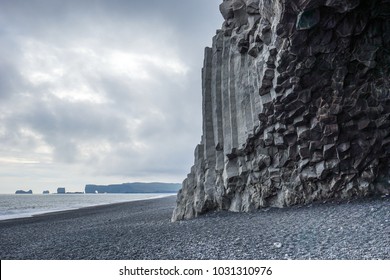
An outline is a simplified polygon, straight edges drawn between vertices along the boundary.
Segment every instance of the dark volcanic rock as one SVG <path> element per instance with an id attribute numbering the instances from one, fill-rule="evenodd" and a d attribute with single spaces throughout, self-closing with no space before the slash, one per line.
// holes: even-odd
<path id="1" fill-rule="evenodd" d="M 214 38 L 212 48 L 206 48 L 203 72 L 203 137 L 195 152 L 195 162 L 178 195 L 177 204 L 172 220 L 189 219 L 210 210 L 247 211 L 269 206 L 280 207 L 309 203 L 313 201 L 390 193 L 390 54 L 390 1 L 381 0 L 365 1 L 312 0 L 304 1 L 226 0 L 220 5 L 225 22 Z"/>
<path id="2" fill-rule="evenodd" d="M 263 209 L 249 213 L 234 213 L 225 211 L 211 212 L 196 219 L 171 223 L 170 218 L 176 199 L 172 197 L 84 208 L 76 210 L 35 216 L 30 218 L 0 221 L 0 260 L 96 260 L 192 260 L 203 259 L 226 260 L 281 260 L 285 259 L 304 260 L 314 259 L 323 260 L 376 260 L 380 259 L 389 260 L 390 252 L 390 197 L 379 198 L 351 199 L 348 204 L 335 201 L 327 203 L 315 203 L 304 206 L 296 206 L 289 209 Z M 380 280 L 385 277 L 375 277 Z"/>

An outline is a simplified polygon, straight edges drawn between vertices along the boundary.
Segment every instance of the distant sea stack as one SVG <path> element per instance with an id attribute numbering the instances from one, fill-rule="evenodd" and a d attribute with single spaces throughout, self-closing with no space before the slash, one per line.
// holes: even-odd
<path id="1" fill-rule="evenodd" d="M 123 183 L 125 184 L 101 185 L 94 185 L 90 184 L 85 186 L 85 193 L 177 193 L 180 188 L 181 188 L 182 184 L 172 183 Z"/>
<path id="2" fill-rule="evenodd" d="M 26 191 L 22 190 L 18 190 L 14 193 L 17 194 L 33 194 L 33 191 L 32 190 Z"/>
<path id="3" fill-rule="evenodd" d="M 60 187 L 58 188 L 57 189 L 57 194 L 65 194 L 66 193 L 66 189 L 64 187 Z"/>
<path id="4" fill-rule="evenodd" d="M 390 1 L 381 0 L 364 1 L 308 0 L 274 1 L 262 0 L 226 0 L 219 6 L 225 21 L 213 40 L 212 48 L 206 48 L 203 71 L 203 134 L 201 142 L 195 149 L 195 162 L 179 193 L 172 221 L 191 218 L 211 210 L 247 211 L 264 207 L 282 207 L 322 200 L 361 197 L 376 194 L 389 194 L 390 183 Z"/>

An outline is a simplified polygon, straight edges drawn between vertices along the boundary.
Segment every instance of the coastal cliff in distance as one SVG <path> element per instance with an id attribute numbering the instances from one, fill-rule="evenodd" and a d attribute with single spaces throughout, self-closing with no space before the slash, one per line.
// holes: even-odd
<path id="1" fill-rule="evenodd" d="M 177 193 L 180 188 L 181 188 L 182 184 L 170 183 L 160 183 L 155 182 L 151 183 L 126 183 L 122 184 L 102 185 L 95 185 L 89 184 L 85 186 L 85 193 Z"/>
<path id="2" fill-rule="evenodd" d="M 264 207 L 282 207 L 322 200 L 360 197 L 376 194 L 389 194 L 390 186 L 390 2 L 386 0 L 361 1 L 357 0 L 302 0 L 280 1 L 258 0 L 224 0 L 219 8 L 225 20 L 222 29 L 217 31 L 211 48 L 206 48 L 202 74 L 203 118 L 203 134 L 201 142 L 195 149 L 195 162 L 178 195 L 172 221 L 192 218 L 211 210 L 247 211 Z"/>

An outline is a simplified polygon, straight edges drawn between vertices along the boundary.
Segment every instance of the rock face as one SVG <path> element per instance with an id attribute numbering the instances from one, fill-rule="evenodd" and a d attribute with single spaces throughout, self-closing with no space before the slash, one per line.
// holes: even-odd
<path id="1" fill-rule="evenodd" d="M 262 207 L 282 207 L 333 198 L 341 199 L 380 193 L 389 194 L 390 187 L 390 0 L 361 1 L 357 0 L 301 0 L 281 1 L 259 0 L 226 0 L 219 6 L 225 22 L 214 38 L 212 48 L 206 48 L 203 72 L 203 134 L 201 143 L 195 148 L 195 162 L 177 197 L 177 206 L 172 216 L 173 221 L 191 218 L 210 210 L 248 211 Z"/>

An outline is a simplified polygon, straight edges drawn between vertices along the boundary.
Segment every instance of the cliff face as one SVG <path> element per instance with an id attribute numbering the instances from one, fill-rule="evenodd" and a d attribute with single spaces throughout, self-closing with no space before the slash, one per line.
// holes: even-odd
<path id="1" fill-rule="evenodd" d="M 390 0 L 361 1 L 357 0 L 293 0 L 289 1 L 251 0 L 224 0 L 219 8 L 226 22 L 214 38 L 212 48 L 206 48 L 203 72 L 203 131 L 202 142 L 195 149 L 195 162 L 177 197 L 177 205 L 171 220 L 188 219 L 210 210 L 246 211 L 269 206 L 281 207 L 334 198 L 344 198 L 390 192 Z"/>

